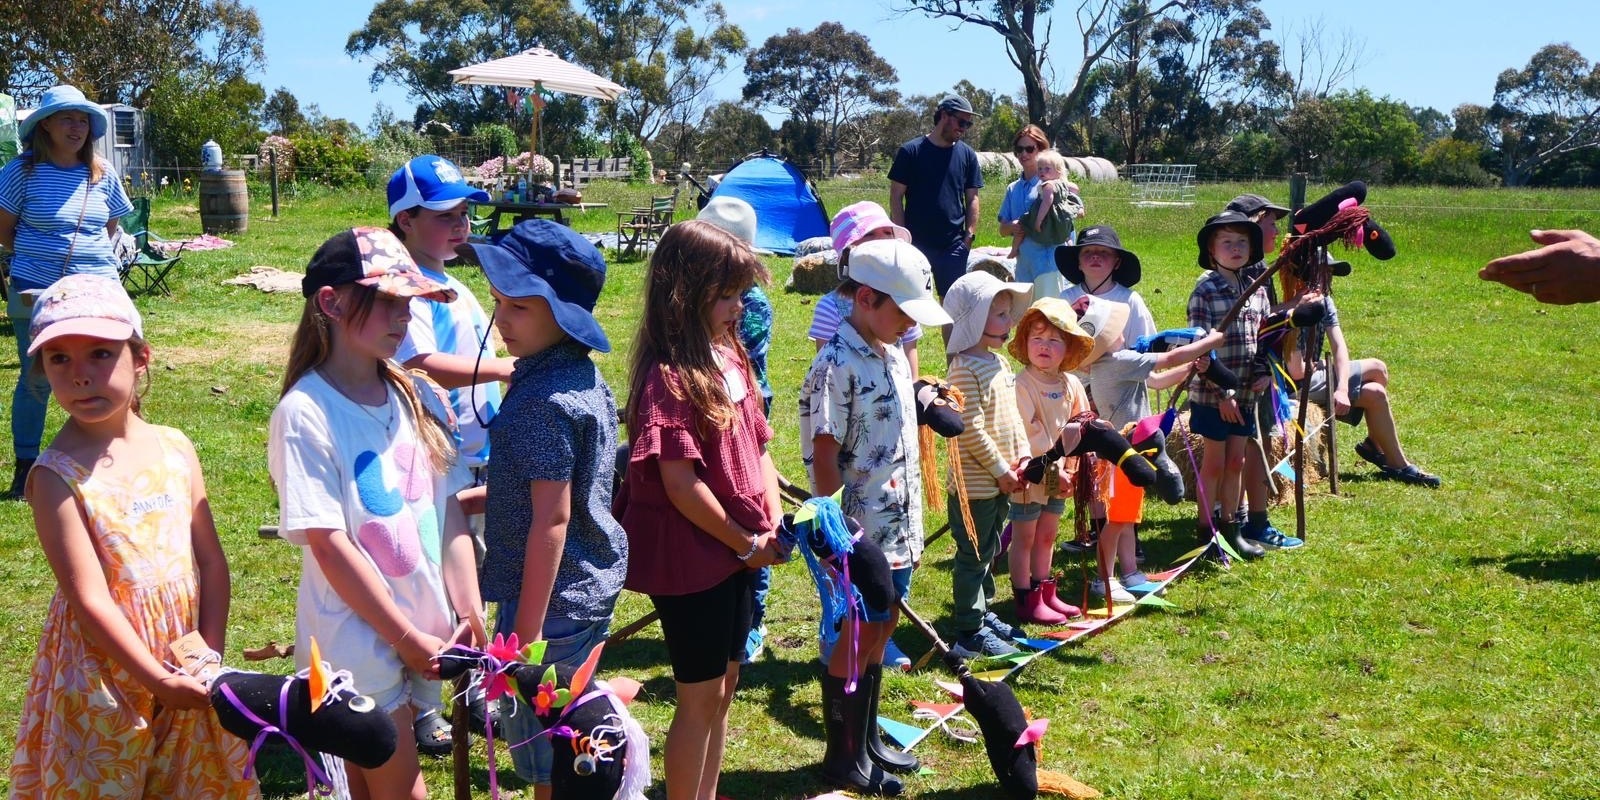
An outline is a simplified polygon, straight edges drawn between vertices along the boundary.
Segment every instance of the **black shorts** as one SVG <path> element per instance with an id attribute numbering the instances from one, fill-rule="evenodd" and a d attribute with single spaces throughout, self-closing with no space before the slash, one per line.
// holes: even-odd
<path id="1" fill-rule="evenodd" d="M 726 674 L 728 663 L 742 661 L 752 621 L 753 599 L 751 588 L 752 571 L 742 569 L 712 588 L 691 594 L 666 596 L 651 595 L 650 599 L 658 613 L 675 681 L 688 684 L 721 678 Z"/>

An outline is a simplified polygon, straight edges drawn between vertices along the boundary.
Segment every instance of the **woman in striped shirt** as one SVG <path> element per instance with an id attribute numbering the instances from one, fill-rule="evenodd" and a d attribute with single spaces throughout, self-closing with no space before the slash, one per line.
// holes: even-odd
<path id="1" fill-rule="evenodd" d="M 11 427 L 17 468 L 5 499 L 20 499 L 27 473 L 39 451 L 49 390 L 42 373 L 33 374 L 27 353 L 33 299 L 41 290 L 68 274 L 93 273 L 117 279 L 119 266 L 112 244 L 120 219 L 133 209 L 111 165 L 95 156 L 96 141 L 107 132 L 107 114 L 74 86 L 55 86 L 42 95 L 40 107 L 18 125 L 24 153 L 0 169 L 0 245 L 11 255 L 7 311 L 13 327 L 21 369 L 13 394 Z"/>

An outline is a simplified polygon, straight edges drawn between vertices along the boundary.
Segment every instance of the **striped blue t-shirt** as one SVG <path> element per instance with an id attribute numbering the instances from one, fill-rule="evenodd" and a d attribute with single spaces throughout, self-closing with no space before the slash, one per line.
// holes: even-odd
<path id="1" fill-rule="evenodd" d="M 81 165 L 63 169 L 42 158 L 30 168 L 21 157 L 0 168 L 0 208 L 18 217 L 14 254 L 10 270 L 11 280 L 20 289 L 41 289 L 67 274 L 90 273 L 116 278 L 119 266 L 106 227 L 109 221 L 128 215 L 133 208 L 118 178 L 108 167 L 97 184 L 88 186 L 89 167 Z M 65 263 L 70 251 L 71 263 Z"/>

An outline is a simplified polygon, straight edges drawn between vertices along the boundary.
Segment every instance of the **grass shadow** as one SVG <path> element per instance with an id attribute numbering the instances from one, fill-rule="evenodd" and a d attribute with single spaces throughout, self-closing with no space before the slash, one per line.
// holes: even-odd
<path id="1" fill-rule="evenodd" d="M 793 797 L 813 797 L 833 790 L 837 788 L 823 779 L 820 764 L 804 764 L 784 769 L 762 770 L 751 769 L 729 770 L 722 772 L 718 780 L 718 796 L 739 800 L 747 798 L 767 798 L 776 796 Z"/>
<path id="2" fill-rule="evenodd" d="M 1525 553 L 1471 558 L 1468 563 L 1474 566 L 1492 566 L 1514 575 L 1530 580 L 1563 582 L 1577 584 L 1600 580 L 1600 554 L 1590 553 Z"/>

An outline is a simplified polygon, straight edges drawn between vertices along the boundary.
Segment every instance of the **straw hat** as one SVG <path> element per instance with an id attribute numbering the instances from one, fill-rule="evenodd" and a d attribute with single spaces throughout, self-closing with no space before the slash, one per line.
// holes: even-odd
<path id="1" fill-rule="evenodd" d="M 1064 372 L 1074 370 L 1092 353 L 1095 342 L 1094 338 L 1080 327 L 1077 316 L 1071 304 L 1061 298 L 1047 297 L 1034 302 L 1021 318 L 1016 334 L 1008 344 L 1008 351 L 1016 360 L 1025 365 L 1029 365 L 1027 338 L 1037 322 L 1042 321 L 1061 332 L 1066 340 L 1067 350 L 1058 370 Z"/>

